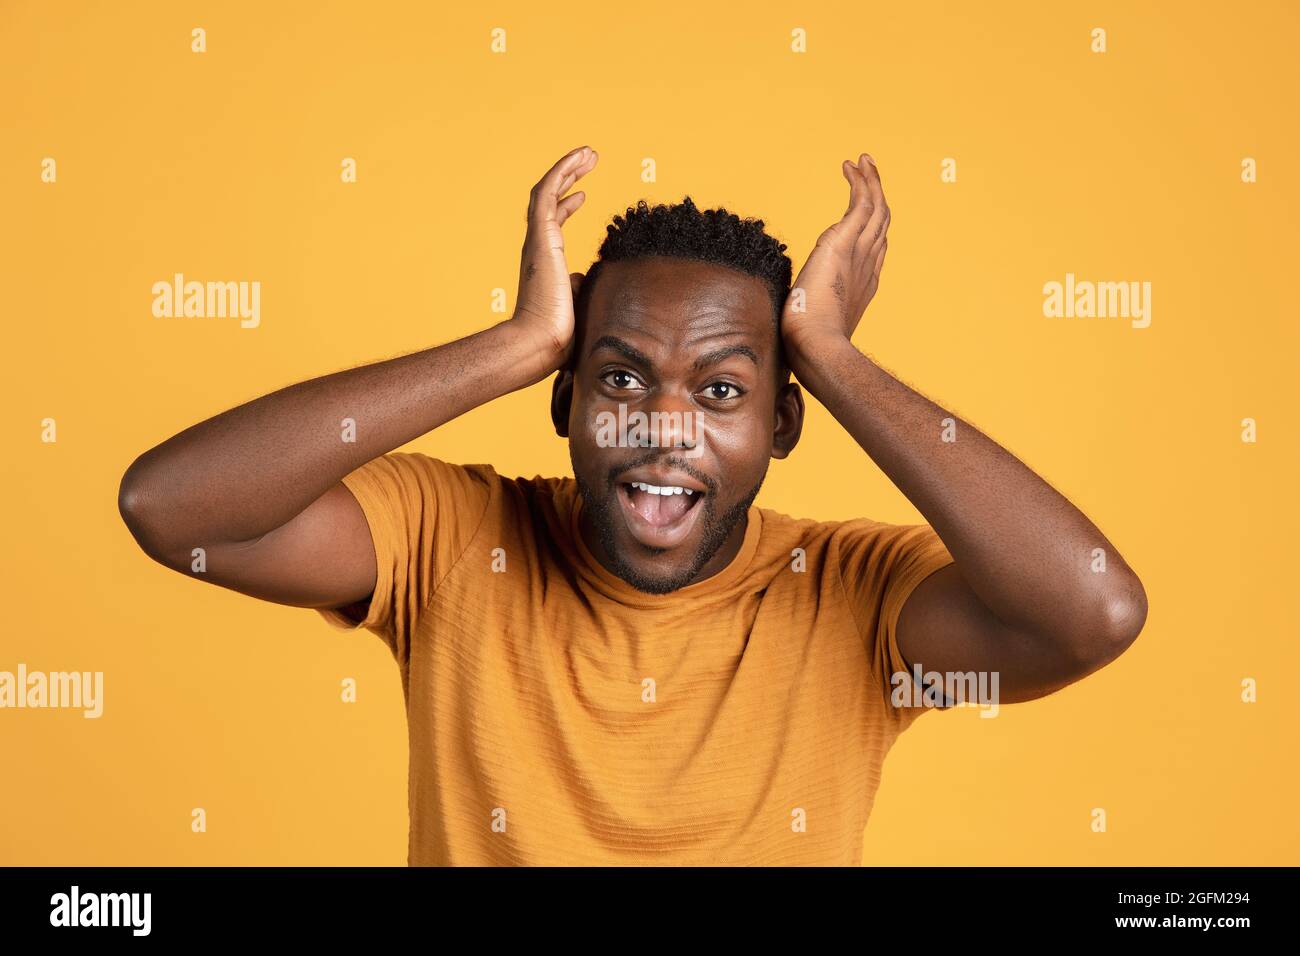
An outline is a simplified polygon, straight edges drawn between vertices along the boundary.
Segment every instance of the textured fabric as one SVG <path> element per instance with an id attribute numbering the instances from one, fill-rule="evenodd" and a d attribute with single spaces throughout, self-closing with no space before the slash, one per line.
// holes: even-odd
<path id="1" fill-rule="evenodd" d="M 581 500 L 573 478 L 504 478 L 487 465 L 454 465 L 421 454 L 393 453 L 372 461 L 344 478 L 368 519 L 378 558 L 377 584 L 365 621 L 355 622 L 336 611 L 320 611 L 336 627 L 368 629 L 386 641 L 400 667 L 409 727 L 410 865 L 860 865 L 863 837 L 886 752 L 924 709 L 890 706 L 890 675 L 910 669 L 897 648 L 895 626 L 905 598 L 924 577 L 953 560 L 930 526 L 800 520 L 754 506 L 737 558 L 715 576 L 663 597 L 640 593 L 600 566 L 576 531 Z"/>

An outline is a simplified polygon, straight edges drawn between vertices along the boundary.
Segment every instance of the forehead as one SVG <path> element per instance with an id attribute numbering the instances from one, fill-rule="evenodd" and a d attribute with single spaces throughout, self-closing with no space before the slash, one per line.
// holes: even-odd
<path id="1" fill-rule="evenodd" d="M 604 335 L 614 335 L 672 349 L 714 344 L 723 337 L 754 342 L 757 351 L 766 352 L 774 345 L 775 316 L 768 287 L 761 279 L 714 263 L 658 256 L 647 258 L 603 263 L 588 300 L 583 339 L 589 343 Z"/>

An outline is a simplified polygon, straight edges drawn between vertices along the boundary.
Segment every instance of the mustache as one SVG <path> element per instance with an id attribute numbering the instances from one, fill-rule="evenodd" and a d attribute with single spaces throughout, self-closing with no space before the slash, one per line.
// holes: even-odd
<path id="1" fill-rule="evenodd" d="M 607 474 L 607 489 L 612 490 L 618 475 L 626 471 L 643 465 L 660 463 L 681 471 L 703 484 L 710 494 L 716 491 L 718 485 L 711 477 L 694 466 L 689 460 L 677 455 L 663 455 L 657 452 L 652 452 L 610 468 Z"/>

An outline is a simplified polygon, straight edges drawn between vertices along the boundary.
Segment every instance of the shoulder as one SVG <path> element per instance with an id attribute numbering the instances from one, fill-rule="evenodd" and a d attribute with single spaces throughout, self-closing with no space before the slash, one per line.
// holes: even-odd
<path id="1" fill-rule="evenodd" d="M 465 505 L 491 506 L 506 511 L 520 507 L 541 512 L 567 510 L 577 494 L 575 479 L 567 476 L 550 477 L 538 474 L 531 477 L 503 475 L 490 463 L 457 463 L 416 451 L 389 452 L 368 462 L 347 476 L 344 481 L 351 486 L 383 486 L 417 499 L 451 498 Z"/>
<path id="2" fill-rule="evenodd" d="M 412 529 L 423 529 L 438 536 L 450 535 L 459 540 L 472 533 L 488 515 L 500 508 L 502 483 L 491 465 L 454 463 L 420 452 L 388 452 L 367 462 L 344 477 L 342 482 L 356 497 L 373 529 L 377 525 L 407 528 L 408 538 Z"/>
<path id="3" fill-rule="evenodd" d="M 800 580 L 821 579 L 834 564 L 837 538 L 845 522 L 796 517 L 768 508 L 758 508 L 762 528 L 754 564 L 756 570 L 765 569 L 775 574 L 790 568 L 807 573 L 798 576 Z"/>
<path id="4" fill-rule="evenodd" d="M 759 551 L 768 561 L 802 561 L 808 569 L 832 570 L 852 576 L 879 579 L 899 566 L 916 562 L 932 564 L 951 560 L 936 532 L 926 523 L 892 523 L 865 517 L 837 520 L 820 520 L 794 517 L 765 508 L 760 510 L 764 522 Z"/>
<path id="5" fill-rule="evenodd" d="M 569 534 L 569 520 L 579 495 L 576 480 L 569 476 L 522 475 L 506 476 L 487 466 L 473 466 L 484 468 L 482 474 L 493 482 L 498 494 L 492 509 L 504 532 L 510 530 L 526 538 L 535 538 L 539 533 L 550 539 L 567 538 Z"/>
<path id="6" fill-rule="evenodd" d="M 349 474 L 346 480 L 379 481 L 419 488 L 435 488 L 439 486 L 458 486 L 465 489 L 489 490 L 499 480 L 491 464 L 457 464 L 420 452 L 409 451 L 401 452 L 394 451 L 374 458 Z"/>
<path id="7" fill-rule="evenodd" d="M 868 518 L 859 518 L 843 520 L 823 520 L 794 517 L 772 509 L 760 508 L 763 524 L 763 546 L 780 549 L 799 547 L 809 550 L 829 550 L 853 542 L 869 539 L 890 526 Z"/>
<path id="8" fill-rule="evenodd" d="M 568 476 L 545 476 L 537 474 L 530 477 L 520 476 L 507 477 L 492 471 L 493 480 L 499 485 L 508 504 L 512 503 L 531 512 L 539 514 L 567 514 L 578 495 L 576 480 Z"/>

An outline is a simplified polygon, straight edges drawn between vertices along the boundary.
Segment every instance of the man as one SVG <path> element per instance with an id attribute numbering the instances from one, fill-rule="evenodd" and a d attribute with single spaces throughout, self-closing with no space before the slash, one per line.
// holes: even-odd
<path id="1" fill-rule="evenodd" d="M 265 600 L 315 608 L 340 627 L 365 627 L 385 639 L 400 667 L 410 729 L 410 864 L 857 864 L 885 752 L 935 698 L 921 693 L 910 671 L 996 675 L 1001 702 L 1029 701 L 1082 678 L 1116 657 L 1136 639 L 1147 615 L 1144 589 L 1122 558 L 1085 516 L 1000 446 L 892 377 L 849 341 L 879 282 L 890 216 L 872 158 L 842 164 L 851 192 L 846 215 L 823 233 L 791 288 L 791 262 L 761 223 L 691 204 L 635 208 L 615 220 L 588 276 L 568 273 L 560 228 L 585 197 L 568 191 L 597 164 L 586 146 L 566 154 L 532 189 L 517 305 L 510 319 L 454 343 L 293 385 L 195 425 L 139 457 L 123 477 L 119 509 L 142 549 L 169 567 Z M 927 519 L 928 525 L 800 520 L 753 506 L 770 459 L 788 456 L 800 436 L 804 402 L 791 374 L 820 400 Z M 575 478 L 504 478 L 488 467 L 393 450 L 475 407 L 555 373 L 551 419 L 569 443 Z M 191 572 L 193 549 L 202 547 L 207 570 Z M 355 441 L 340 440 L 343 420 L 355 421 Z"/>

